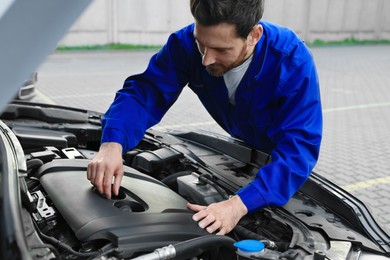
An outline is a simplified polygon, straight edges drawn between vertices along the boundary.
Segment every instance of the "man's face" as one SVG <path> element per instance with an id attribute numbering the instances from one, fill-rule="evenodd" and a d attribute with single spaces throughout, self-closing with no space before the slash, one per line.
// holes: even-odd
<path id="1" fill-rule="evenodd" d="M 195 23 L 194 35 L 199 51 L 202 56 L 202 63 L 206 68 L 210 75 L 219 77 L 229 70 L 242 64 L 250 55 L 253 51 L 253 46 L 249 46 L 247 39 L 244 39 L 237 36 L 236 30 L 234 25 L 223 23 L 211 26 L 203 26 L 196 22 Z"/>

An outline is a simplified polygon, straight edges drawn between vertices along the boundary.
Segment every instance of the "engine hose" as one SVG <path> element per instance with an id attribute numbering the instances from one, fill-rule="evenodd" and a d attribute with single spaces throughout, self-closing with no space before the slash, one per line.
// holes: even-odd
<path id="1" fill-rule="evenodd" d="M 39 229 L 36 223 L 34 221 L 34 224 L 36 228 L 37 231 L 44 241 L 45 240 L 55 246 L 61 247 L 63 249 L 76 256 L 80 257 L 84 257 L 99 256 L 107 254 L 115 250 L 115 248 L 113 248 L 103 252 L 102 250 L 95 251 L 89 252 L 78 252 L 68 245 L 53 237 L 43 234 Z"/>
<path id="2" fill-rule="evenodd" d="M 228 236 L 208 235 L 206 236 L 198 237 L 196 238 L 180 242 L 176 244 L 157 249 L 154 252 L 134 258 L 132 260 L 155 260 L 178 259 L 185 259 L 197 256 L 208 250 L 223 246 L 233 251 L 234 253 L 235 249 L 233 245 L 236 241 Z"/>
<path id="3" fill-rule="evenodd" d="M 179 259 L 193 257 L 199 255 L 204 252 L 210 249 L 222 246 L 232 250 L 234 252 L 236 249 L 233 244 L 237 241 L 228 236 L 208 235 L 177 243 L 174 246 L 176 250 L 176 253 Z"/>
<path id="4" fill-rule="evenodd" d="M 212 176 L 210 174 L 206 173 L 199 176 L 199 181 L 205 182 L 206 183 L 210 185 L 216 189 L 218 193 L 222 196 L 223 199 L 227 200 L 229 197 L 225 190 L 224 190 L 220 187 L 212 180 Z"/>
<path id="5" fill-rule="evenodd" d="M 187 171 L 181 171 L 179 172 L 178 172 L 168 176 L 161 180 L 161 182 L 162 182 L 175 191 L 179 190 L 178 189 L 177 178 L 183 176 L 185 176 L 191 174 L 191 172 Z"/>
<path id="6" fill-rule="evenodd" d="M 38 169 L 38 168 L 44 164 L 45 163 L 41 160 L 36 158 L 35 159 L 31 159 L 26 162 L 27 169 L 28 173 L 29 176 L 33 175 L 34 171 Z"/>
<path id="7" fill-rule="evenodd" d="M 249 230 L 243 227 L 243 226 L 238 225 L 234 227 L 233 232 L 237 233 L 240 237 L 243 237 L 247 239 L 262 240 L 266 240 L 267 238 Z"/>

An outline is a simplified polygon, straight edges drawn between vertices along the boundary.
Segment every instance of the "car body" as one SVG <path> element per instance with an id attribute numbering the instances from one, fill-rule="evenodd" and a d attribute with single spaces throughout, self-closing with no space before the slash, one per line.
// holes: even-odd
<path id="1" fill-rule="evenodd" d="M 377 224 L 363 203 L 336 185 L 313 173 L 310 178 L 284 207 L 270 207 L 244 217 L 228 236 L 209 235 L 191 219 L 193 213 L 186 208 L 187 201 L 202 204 L 209 204 L 226 199 L 238 189 L 252 180 L 260 168 L 269 162 L 271 156 L 250 147 L 235 139 L 204 132 L 162 132 L 150 129 L 138 146 L 123 155 L 125 173 L 118 196 L 107 199 L 102 197 L 86 178 L 86 166 L 98 150 L 101 134 L 101 114 L 96 112 L 28 102 L 15 102 L 8 105 L 1 115 L 3 168 L 1 172 L 2 188 L 2 224 L 7 223 L 7 232 L 3 232 L 2 236 L 12 232 L 24 238 L 25 244 L 16 246 L 18 250 L 25 250 L 32 259 L 72 258 L 83 259 L 149 259 L 174 259 L 237 259 L 238 250 L 232 246 L 237 241 L 262 241 L 267 251 L 259 256 L 247 256 L 241 259 L 390 259 L 390 237 Z M 172 258 L 149 258 L 163 252 Z"/>

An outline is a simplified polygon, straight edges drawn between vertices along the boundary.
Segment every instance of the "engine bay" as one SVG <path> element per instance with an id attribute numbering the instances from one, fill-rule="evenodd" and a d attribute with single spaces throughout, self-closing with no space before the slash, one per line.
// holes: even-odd
<path id="1" fill-rule="evenodd" d="M 118 195 L 108 199 L 101 195 L 86 178 L 87 165 L 97 152 L 100 142 L 100 115 L 85 111 L 72 111 L 56 108 L 44 108 L 38 106 L 27 109 L 20 104 L 9 107 L 2 116 L 3 121 L 14 133 L 23 149 L 27 170 L 26 177 L 21 179 L 21 195 L 23 207 L 23 219 L 28 243 L 32 249 L 32 259 L 158 259 L 144 256 L 159 249 L 170 251 L 169 245 L 178 245 L 184 252 L 171 258 L 180 259 L 323 259 L 330 255 L 340 255 L 345 258 L 360 253 L 355 247 L 362 242 L 372 248 L 379 248 L 353 228 L 350 223 L 322 205 L 315 199 L 300 191 L 283 208 L 267 208 L 244 217 L 232 232 L 225 236 L 210 235 L 192 220 L 193 212 L 187 208 L 187 202 L 206 205 L 227 199 L 256 176 L 257 171 L 271 160 L 269 155 L 247 147 L 238 141 L 205 133 L 190 133 L 148 131 L 138 146 L 123 155 L 124 175 Z M 264 242 L 266 254 L 238 258 L 233 241 L 254 240 Z M 316 189 L 313 182 L 308 182 L 302 190 Z"/>

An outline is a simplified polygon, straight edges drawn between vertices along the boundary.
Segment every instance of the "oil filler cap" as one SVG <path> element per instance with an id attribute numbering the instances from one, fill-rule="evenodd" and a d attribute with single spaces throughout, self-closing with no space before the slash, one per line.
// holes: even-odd
<path id="1" fill-rule="evenodd" d="M 244 240 L 234 243 L 234 246 L 239 249 L 245 252 L 258 252 L 263 250 L 265 246 L 263 245 L 265 244 L 260 241 L 256 240 Z"/>
<path id="2" fill-rule="evenodd" d="M 246 257 L 256 256 L 259 254 L 263 253 L 264 247 L 264 243 L 260 241 L 251 239 L 246 239 L 248 240 L 242 240 L 235 243 L 234 244 L 234 245 L 237 249 L 237 254 Z M 244 258 L 247 259 L 249 258 Z"/>

